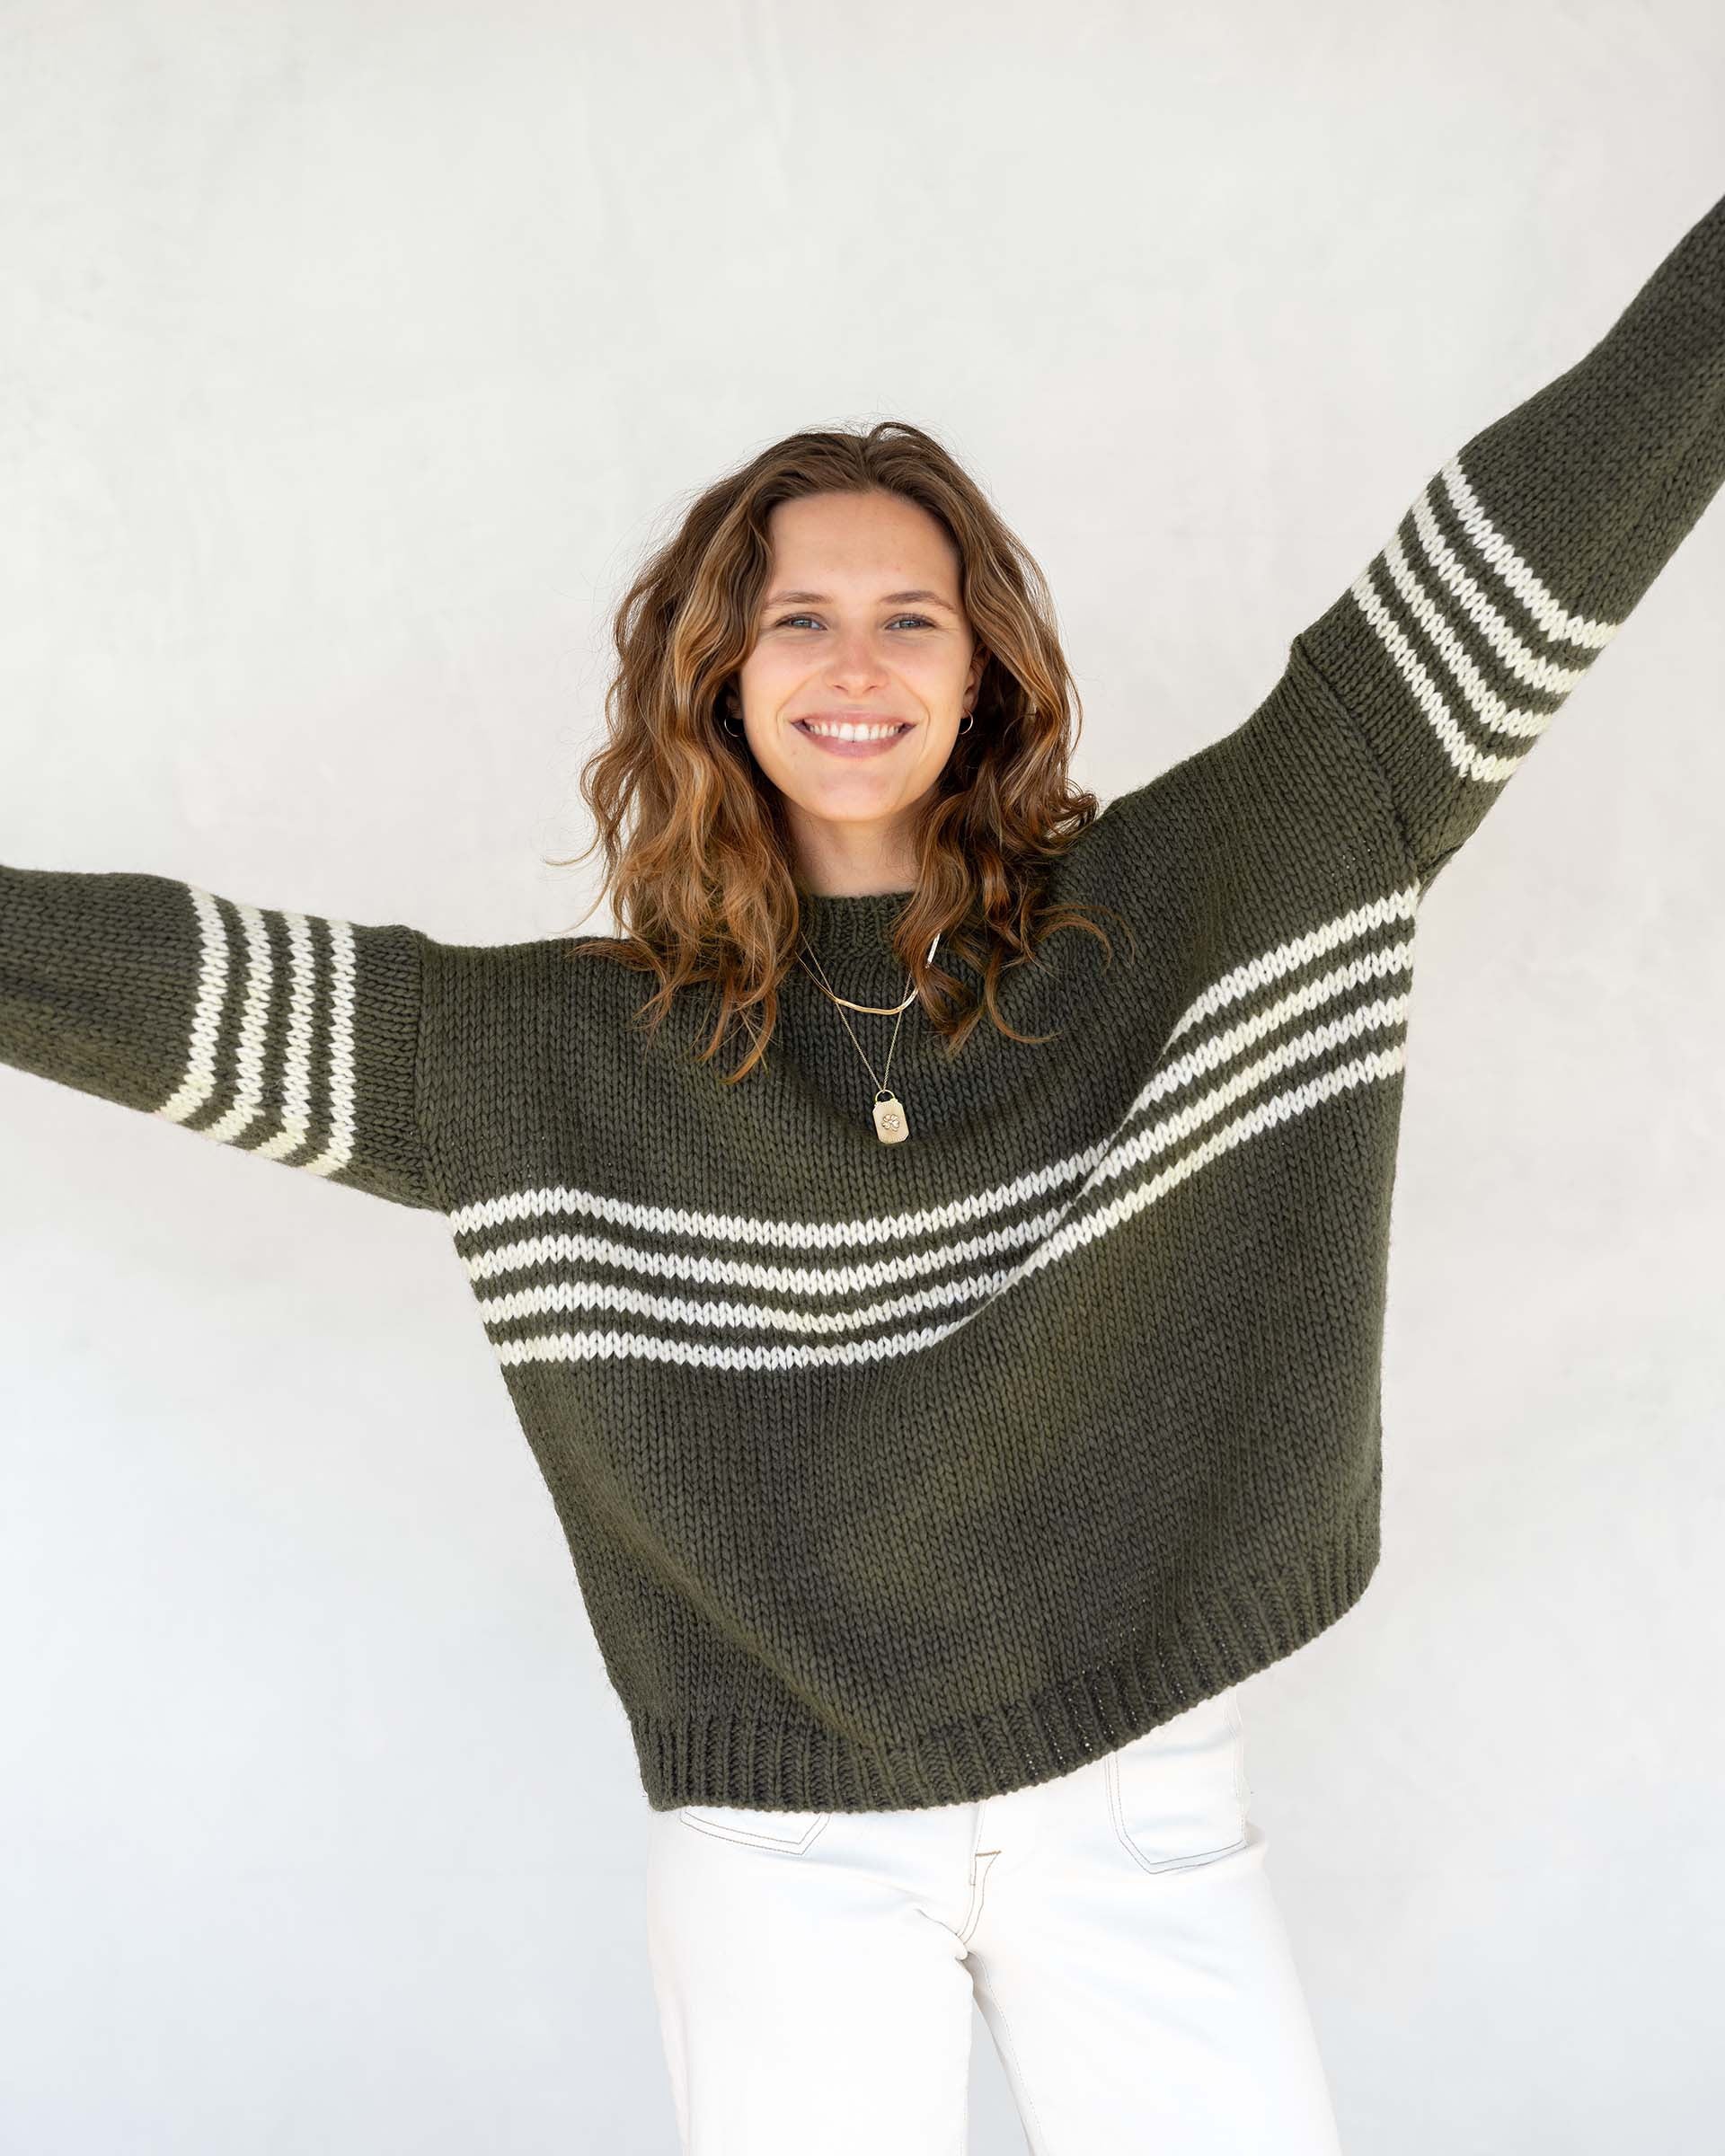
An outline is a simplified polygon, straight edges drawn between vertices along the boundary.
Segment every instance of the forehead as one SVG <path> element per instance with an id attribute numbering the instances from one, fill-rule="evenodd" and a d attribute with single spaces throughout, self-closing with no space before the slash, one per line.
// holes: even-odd
<path id="1" fill-rule="evenodd" d="M 770 514 L 768 525 L 775 578 L 815 589 L 817 577 L 870 586 L 885 580 L 929 588 L 951 596 L 956 596 L 957 550 L 940 523 L 920 506 L 895 495 L 876 491 L 866 494 L 820 494 L 782 502 Z"/>

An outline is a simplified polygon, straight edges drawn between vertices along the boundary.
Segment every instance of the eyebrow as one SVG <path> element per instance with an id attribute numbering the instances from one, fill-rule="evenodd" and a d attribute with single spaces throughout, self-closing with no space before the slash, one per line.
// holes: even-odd
<path id="1" fill-rule="evenodd" d="M 935 592 L 921 589 L 910 589 L 882 595 L 881 604 L 906 604 L 915 602 L 930 604 L 950 612 L 957 611 Z M 763 602 L 763 607 L 792 603 L 830 604 L 829 595 L 806 590 L 785 590 L 774 595 Z"/>

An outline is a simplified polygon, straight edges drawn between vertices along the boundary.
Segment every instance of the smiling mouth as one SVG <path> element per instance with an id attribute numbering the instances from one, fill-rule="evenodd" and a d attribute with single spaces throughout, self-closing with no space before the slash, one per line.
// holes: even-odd
<path id="1" fill-rule="evenodd" d="M 909 730 L 911 722 L 837 722 L 799 720 L 792 723 L 808 738 L 824 743 L 852 747 L 885 746 Z"/>

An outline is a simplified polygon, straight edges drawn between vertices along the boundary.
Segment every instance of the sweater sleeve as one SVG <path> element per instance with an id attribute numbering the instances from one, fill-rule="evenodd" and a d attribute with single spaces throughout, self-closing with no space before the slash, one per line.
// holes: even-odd
<path id="1" fill-rule="evenodd" d="M 425 937 L 404 926 L 371 926 L 243 904 L 155 873 L 63 871 L 0 867 L 0 1063 L 179 1124 L 200 1135 L 410 1206 L 438 1207 L 416 1109 L 416 1066 Z"/>
<path id="2" fill-rule="evenodd" d="M 1680 238 L 1605 334 L 1580 359 L 1471 438 L 1433 475 L 1356 580 L 1294 643 L 1366 740 L 1381 771 L 1422 889 L 1472 834 L 1558 711 L 1725 482 L 1725 198 Z"/>

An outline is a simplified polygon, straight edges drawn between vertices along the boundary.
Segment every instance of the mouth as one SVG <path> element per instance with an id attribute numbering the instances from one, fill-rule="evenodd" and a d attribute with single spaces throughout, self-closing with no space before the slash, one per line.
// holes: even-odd
<path id="1" fill-rule="evenodd" d="M 808 720 L 792 721 L 796 730 L 824 751 L 849 757 L 866 757 L 886 753 L 913 729 L 913 721 L 865 721 Z"/>

